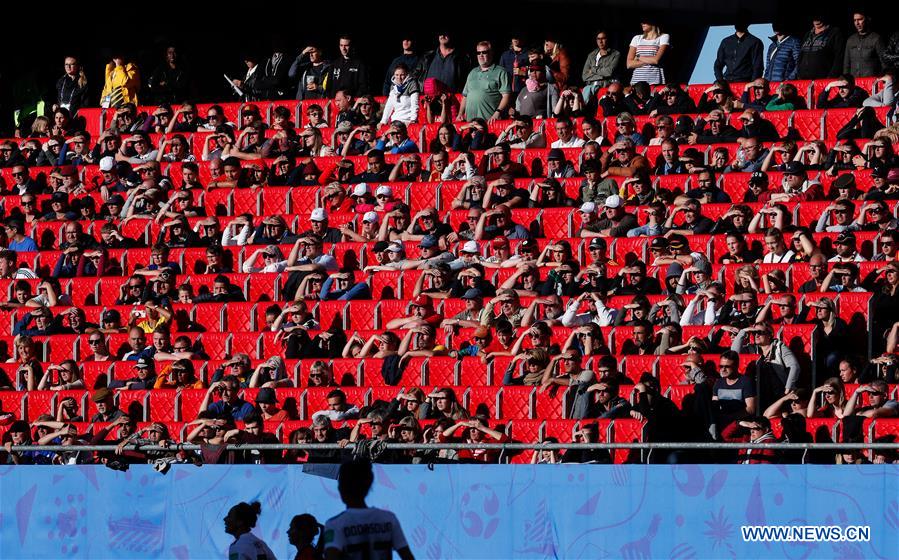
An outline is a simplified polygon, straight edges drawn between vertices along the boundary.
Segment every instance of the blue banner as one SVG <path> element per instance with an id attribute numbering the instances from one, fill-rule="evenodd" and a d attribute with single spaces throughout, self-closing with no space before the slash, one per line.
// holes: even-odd
<path id="1" fill-rule="evenodd" d="M 375 466 L 376 482 L 368 503 L 396 512 L 416 558 L 698 558 L 896 558 L 899 554 L 899 465 L 835 466 L 702 465 L 654 466 L 527 465 L 513 466 L 444 465 L 434 466 Z M 100 466 L 64 467 L 5 467 L 0 470 L 0 558 L 161 558 L 183 560 L 225 557 L 231 539 L 223 530 L 222 517 L 238 501 L 261 501 L 263 513 L 254 532 L 268 543 L 280 559 L 294 557 L 285 533 L 292 515 L 310 512 L 322 522 L 342 510 L 331 466 L 313 474 L 298 466 L 234 466 L 177 466 L 164 476 L 142 465 L 121 473 Z M 870 526 L 870 542 L 745 542 L 741 534 L 741 526 Z"/>

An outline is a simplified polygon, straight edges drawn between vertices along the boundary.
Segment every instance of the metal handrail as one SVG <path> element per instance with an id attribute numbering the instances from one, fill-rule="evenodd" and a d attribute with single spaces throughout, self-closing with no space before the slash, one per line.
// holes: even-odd
<path id="1" fill-rule="evenodd" d="M 627 449 L 650 450 L 740 450 L 753 449 L 798 450 L 886 450 L 899 451 L 899 443 L 756 443 L 708 442 L 632 442 L 610 443 L 466 443 L 404 443 L 382 442 L 385 450 L 470 450 L 475 449 L 509 451 L 536 450 L 610 450 Z M 336 443 L 268 444 L 226 444 L 225 449 L 231 451 L 262 450 L 324 450 L 353 449 L 355 444 L 343 445 Z M 114 452 L 118 447 L 114 445 L 14 445 L 9 448 L 13 451 L 63 451 Z M 181 444 L 165 447 L 154 445 L 136 446 L 130 443 L 122 449 L 134 451 L 174 452 L 180 450 L 190 451 L 201 450 L 204 446 L 196 444 Z"/>

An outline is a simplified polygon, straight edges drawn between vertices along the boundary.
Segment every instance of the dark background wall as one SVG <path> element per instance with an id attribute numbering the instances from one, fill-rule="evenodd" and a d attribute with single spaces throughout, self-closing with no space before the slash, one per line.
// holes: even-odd
<path id="1" fill-rule="evenodd" d="M 387 64 L 400 50 L 400 36 L 411 31 L 423 51 L 434 47 L 439 27 L 455 32 L 457 45 L 471 52 L 475 41 L 488 37 L 502 51 L 513 30 L 523 33 L 529 45 L 541 44 L 547 33 L 555 34 L 571 52 L 577 75 L 599 27 L 608 30 L 615 46 L 624 51 L 646 13 L 653 15 L 672 36 L 673 47 L 665 66 L 672 79 L 687 80 L 709 25 L 731 24 L 739 10 L 747 12 L 752 22 L 770 22 L 778 18 L 788 21 L 798 34 L 807 30 L 812 12 L 822 14 L 847 31 L 851 28 L 851 6 L 844 2 L 779 2 L 775 0 L 638 0 L 486 1 L 452 0 L 440 2 L 301 2 L 289 4 L 248 2 L 221 8 L 204 3 L 160 3 L 159 8 L 101 4 L 55 10 L 51 9 L 44 24 L 34 24 L 35 7 L 20 4 L 4 7 L 3 36 L 7 46 L 0 60 L 0 133 L 7 134 L 12 124 L 11 113 L 19 99 L 33 97 L 33 88 L 47 88 L 49 96 L 55 79 L 62 73 L 62 58 L 72 52 L 83 60 L 97 104 L 103 79 L 103 67 L 114 49 L 122 49 L 137 61 L 145 77 L 162 61 L 163 48 L 174 42 L 192 68 L 199 99 L 231 99 L 221 73 L 242 76 L 245 71 L 240 56 L 247 51 L 266 57 L 274 37 L 280 37 L 297 50 L 312 42 L 323 47 L 327 56 L 335 56 L 338 33 L 351 32 L 360 53 L 369 63 L 374 87 L 379 87 Z M 897 11 L 892 2 L 871 5 L 876 23 L 895 19 Z"/>

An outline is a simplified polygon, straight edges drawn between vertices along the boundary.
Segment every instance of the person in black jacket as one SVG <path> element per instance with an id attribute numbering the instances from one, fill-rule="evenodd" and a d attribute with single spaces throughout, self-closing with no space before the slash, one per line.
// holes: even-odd
<path id="1" fill-rule="evenodd" d="M 276 40 L 273 45 L 273 53 L 257 71 L 256 89 L 258 93 L 257 99 L 284 99 L 288 97 L 288 72 L 291 66 L 291 61 L 287 58 L 286 50 L 282 45 L 280 40 Z"/>
<path id="2" fill-rule="evenodd" d="M 695 113 L 697 109 L 695 103 L 685 91 L 677 83 L 670 83 L 663 89 L 653 96 L 645 108 L 650 116 L 691 113 Z"/>
<path id="3" fill-rule="evenodd" d="M 352 41 L 349 36 L 343 35 L 339 39 L 340 56 L 331 62 L 331 66 L 329 70 L 325 89 L 326 97 L 333 98 L 338 90 L 348 90 L 354 97 L 368 93 L 368 77 L 367 68 L 361 60 L 351 56 L 352 50 Z"/>
<path id="4" fill-rule="evenodd" d="M 58 108 L 66 108 L 73 114 L 81 107 L 89 105 L 87 97 L 87 81 L 83 70 L 78 60 L 72 56 L 67 56 L 64 61 L 65 74 L 56 81 L 56 102 L 53 106 L 54 111 Z"/>
<path id="5" fill-rule="evenodd" d="M 797 74 L 797 79 L 814 79 L 837 76 L 842 71 L 843 52 L 845 41 L 840 30 L 829 25 L 821 15 L 815 15 L 812 20 L 812 27 L 803 38 L 801 45 Z"/>
<path id="6" fill-rule="evenodd" d="M 158 104 L 167 103 L 179 103 L 188 98 L 190 75 L 188 70 L 179 59 L 176 47 L 168 46 L 165 53 L 165 62 L 155 69 L 148 81 L 147 86 L 154 102 Z"/>
<path id="7" fill-rule="evenodd" d="M 734 25 L 736 32 L 722 40 L 718 49 L 714 69 L 716 80 L 725 80 L 735 82 L 750 81 L 763 76 L 763 56 L 764 48 L 762 41 L 748 32 L 748 23 L 745 17 L 738 17 Z"/>
<path id="8" fill-rule="evenodd" d="M 817 106 L 819 109 L 842 108 L 861 108 L 869 93 L 855 85 L 855 80 L 853 76 L 849 74 L 842 74 L 838 79 L 827 84 L 820 93 L 817 100 Z M 832 96 L 832 92 L 835 88 L 839 94 Z"/>

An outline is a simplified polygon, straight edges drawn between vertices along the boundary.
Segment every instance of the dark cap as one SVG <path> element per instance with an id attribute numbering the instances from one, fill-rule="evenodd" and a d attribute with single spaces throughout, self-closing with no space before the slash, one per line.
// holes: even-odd
<path id="1" fill-rule="evenodd" d="M 373 252 L 378 253 L 386 251 L 390 244 L 385 241 L 379 241 L 374 244 L 372 248 Z"/>
<path id="2" fill-rule="evenodd" d="M 806 171 L 805 166 L 801 162 L 795 161 L 790 161 L 782 166 L 782 172 L 786 174 L 805 175 Z"/>
<path id="3" fill-rule="evenodd" d="M 680 234 L 674 234 L 669 237 L 669 246 L 674 249 L 680 249 L 685 247 L 689 247 L 689 243 L 686 237 Z"/>
<path id="4" fill-rule="evenodd" d="M 556 160 L 560 161 L 565 160 L 565 156 L 563 150 L 558 148 L 554 148 L 549 151 L 547 158 L 548 161 L 552 160 Z"/>
<path id="5" fill-rule="evenodd" d="M 276 404 L 278 401 L 274 388 L 264 387 L 260 388 L 255 399 L 255 402 L 261 404 Z"/>
<path id="6" fill-rule="evenodd" d="M 51 194 L 51 202 L 68 202 L 68 194 L 64 192 L 58 191 Z"/>
<path id="7" fill-rule="evenodd" d="M 760 184 L 765 185 L 769 184 L 769 179 L 767 173 L 763 171 L 754 171 L 749 179 L 749 184 Z"/>
<path id="8" fill-rule="evenodd" d="M 480 290 L 476 288 L 469 289 L 463 294 L 461 299 L 479 299 L 483 296 Z"/>
<path id="9" fill-rule="evenodd" d="M 147 369 L 153 369 L 154 363 L 152 359 L 147 357 L 141 357 L 136 361 L 135 366 L 136 368 Z"/>
<path id="10" fill-rule="evenodd" d="M 592 249 L 607 249 L 607 242 L 602 238 L 598 237 L 594 237 L 590 242 L 589 247 Z"/>
<path id="11" fill-rule="evenodd" d="M 878 178 L 887 179 L 889 172 L 889 168 L 883 165 L 879 165 L 874 167 L 873 168 L 871 174 L 872 178 Z"/>
<path id="12" fill-rule="evenodd" d="M 101 321 L 105 323 L 108 322 L 118 323 L 121 319 L 121 316 L 118 310 L 112 309 L 108 309 L 102 314 Z"/>
<path id="13" fill-rule="evenodd" d="M 669 248 L 670 244 L 668 239 L 664 237 L 654 237 L 650 243 L 649 248 L 652 249 L 665 249 Z"/>
<path id="14" fill-rule="evenodd" d="M 832 186 L 837 189 L 846 188 L 853 188 L 855 185 L 855 179 L 853 175 L 846 173 L 848 174 L 843 174 L 838 177 L 832 182 Z"/>
<path id="15" fill-rule="evenodd" d="M 430 235 L 425 235 L 421 240 L 419 244 L 419 248 L 430 248 L 434 247 L 438 245 L 438 240 L 436 236 Z"/>
<path id="16" fill-rule="evenodd" d="M 834 241 L 836 244 L 840 244 L 855 245 L 856 241 L 856 238 L 853 232 L 849 231 L 844 231 L 839 234 Z"/>
<path id="17" fill-rule="evenodd" d="M 121 195 L 116 194 L 111 196 L 107 199 L 106 204 L 110 204 L 114 205 L 123 206 L 125 201 Z"/>

